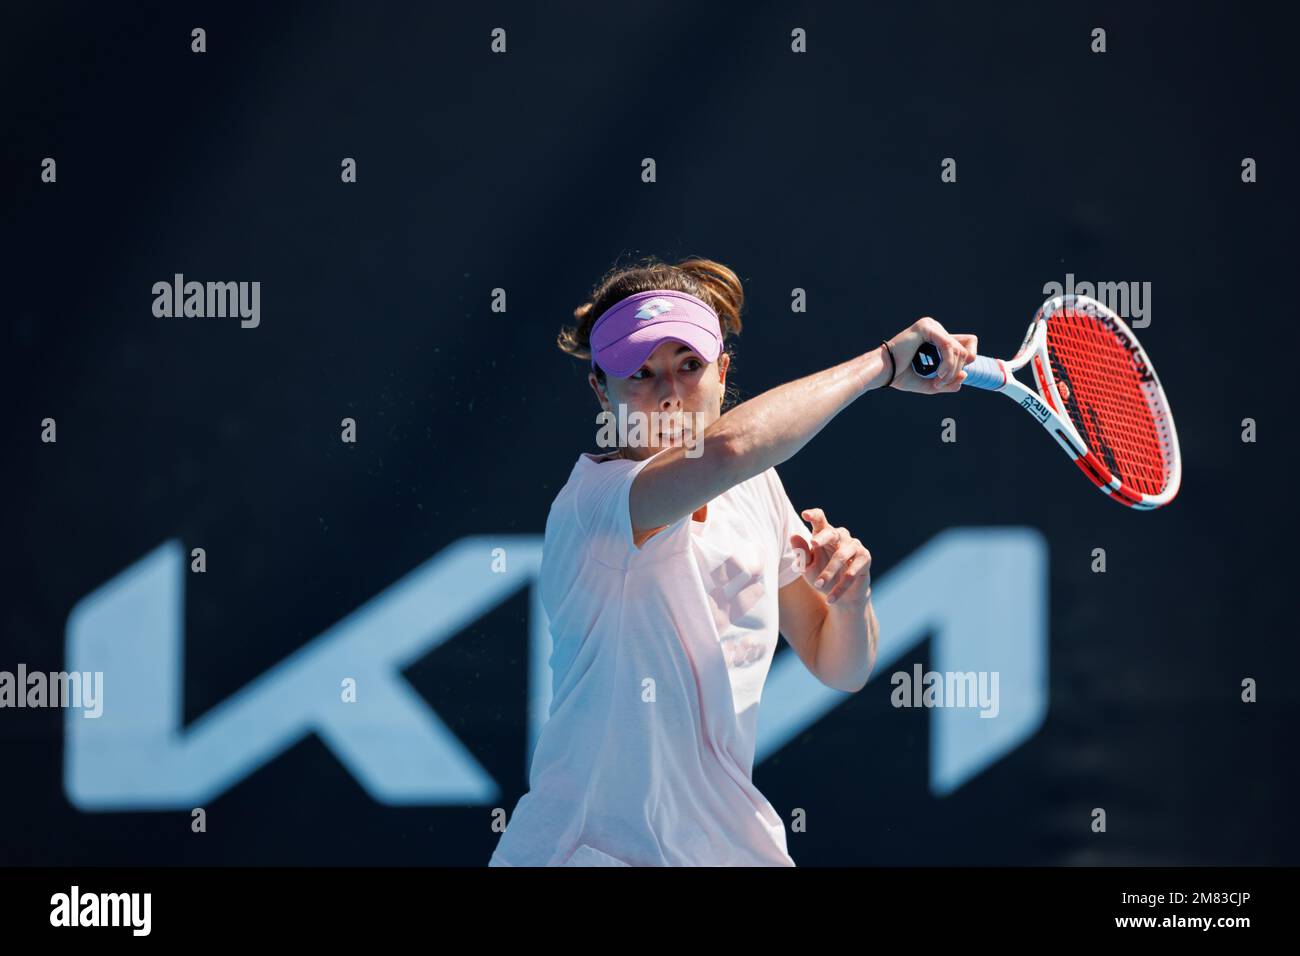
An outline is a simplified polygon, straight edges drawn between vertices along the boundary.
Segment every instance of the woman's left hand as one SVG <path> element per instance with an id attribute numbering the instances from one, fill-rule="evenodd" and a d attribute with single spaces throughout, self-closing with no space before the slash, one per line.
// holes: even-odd
<path id="1" fill-rule="evenodd" d="M 827 604 L 865 606 L 871 598 L 870 575 L 871 555 L 860 540 L 852 536 L 847 528 L 830 526 L 823 511 L 818 508 L 802 510 L 801 515 L 812 527 L 811 553 L 807 554 L 804 577 L 818 592 L 826 596 Z M 802 547 L 802 539 L 794 539 Z"/>

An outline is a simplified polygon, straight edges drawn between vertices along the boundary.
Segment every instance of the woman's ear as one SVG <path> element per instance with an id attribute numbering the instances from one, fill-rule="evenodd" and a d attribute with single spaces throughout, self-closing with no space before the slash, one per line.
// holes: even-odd
<path id="1" fill-rule="evenodd" d="M 611 404 L 608 394 L 608 382 L 603 387 L 598 380 L 594 372 L 589 372 L 588 377 L 589 383 L 596 395 L 599 402 L 604 410 L 611 411 Z"/>

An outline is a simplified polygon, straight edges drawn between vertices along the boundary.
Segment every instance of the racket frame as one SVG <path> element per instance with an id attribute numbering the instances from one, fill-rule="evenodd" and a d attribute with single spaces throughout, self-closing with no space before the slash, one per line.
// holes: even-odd
<path id="1" fill-rule="evenodd" d="M 1163 388 L 1152 365 L 1134 334 L 1118 315 L 1095 299 L 1080 295 L 1059 295 L 1045 301 L 1032 318 L 1020 348 L 1011 360 L 991 359 L 1000 369 L 1004 379 L 1001 385 L 972 383 L 978 387 L 1005 395 L 1026 410 L 1054 439 L 1096 487 L 1109 497 L 1134 510 L 1153 510 L 1170 502 L 1178 493 L 1181 483 L 1181 458 L 1175 425 Z M 1047 344 L 1047 318 L 1059 310 L 1070 306 L 1096 311 L 1113 324 L 1116 334 L 1151 376 L 1151 382 L 1145 390 L 1157 428 L 1168 431 L 1168 441 L 1163 446 L 1170 477 L 1159 495 L 1148 495 L 1123 484 L 1088 445 L 1063 410 L 1065 406 L 1051 367 Z M 1030 366 L 1038 391 L 1034 392 L 1014 376 L 1026 366 Z"/>

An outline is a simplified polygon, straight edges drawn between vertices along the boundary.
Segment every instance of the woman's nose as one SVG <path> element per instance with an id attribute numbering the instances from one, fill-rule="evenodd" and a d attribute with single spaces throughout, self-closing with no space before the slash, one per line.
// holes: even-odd
<path id="1" fill-rule="evenodd" d="M 681 402 L 680 397 L 675 390 L 662 398 L 660 402 L 661 409 L 665 411 L 671 411 L 681 407 Z"/>
<path id="2" fill-rule="evenodd" d="M 662 380 L 664 383 L 661 393 L 659 403 L 663 410 L 671 410 L 682 403 L 677 386 L 676 381 L 669 376 L 665 376 Z"/>

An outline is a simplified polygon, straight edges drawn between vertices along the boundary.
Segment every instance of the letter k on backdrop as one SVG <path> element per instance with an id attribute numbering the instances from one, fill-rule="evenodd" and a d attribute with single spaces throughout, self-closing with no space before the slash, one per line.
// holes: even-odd
<path id="1" fill-rule="evenodd" d="M 374 800 L 387 805 L 492 804 L 503 797 L 497 783 L 400 673 L 527 585 L 530 589 L 530 673 L 525 767 L 549 708 L 551 640 L 535 584 L 541 557 L 540 535 L 467 537 L 452 544 L 188 725 L 182 726 L 185 551 L 177 539 L 166 542 L 80 601 L 68 616 L 66 669 L 104 672 L 103 716 L 90 722 L 71 710 L 65 717 L 64 789 L 71 803 L 83 811 L 179 810 L 209 802 L 309 735 L 316 733 Z M 933 667 L 953 671 L 999 671 L 1003 706 L 997 719 L 983 720 L 970 708 L 939 708 L 931 711 L 930 789 L 938 797 L 952 792 L 1034 734 L 1047 713 L 1047 546 L 1039 532 L 1024 528 L 952 529 L 938 535 L 872 586 L 882 636 L 873 681 L 928 635 L 933 635 Z M 849 697 L 818 682 L 788 651 L 773 661 L 760 709 L 756 763 L 769 756 Z M 342 703 L 341 682 L 348 676 L 357 680 L 358 701 Z M 492 571 L 492 553 L 504 547 L 508 571 Z"/>

